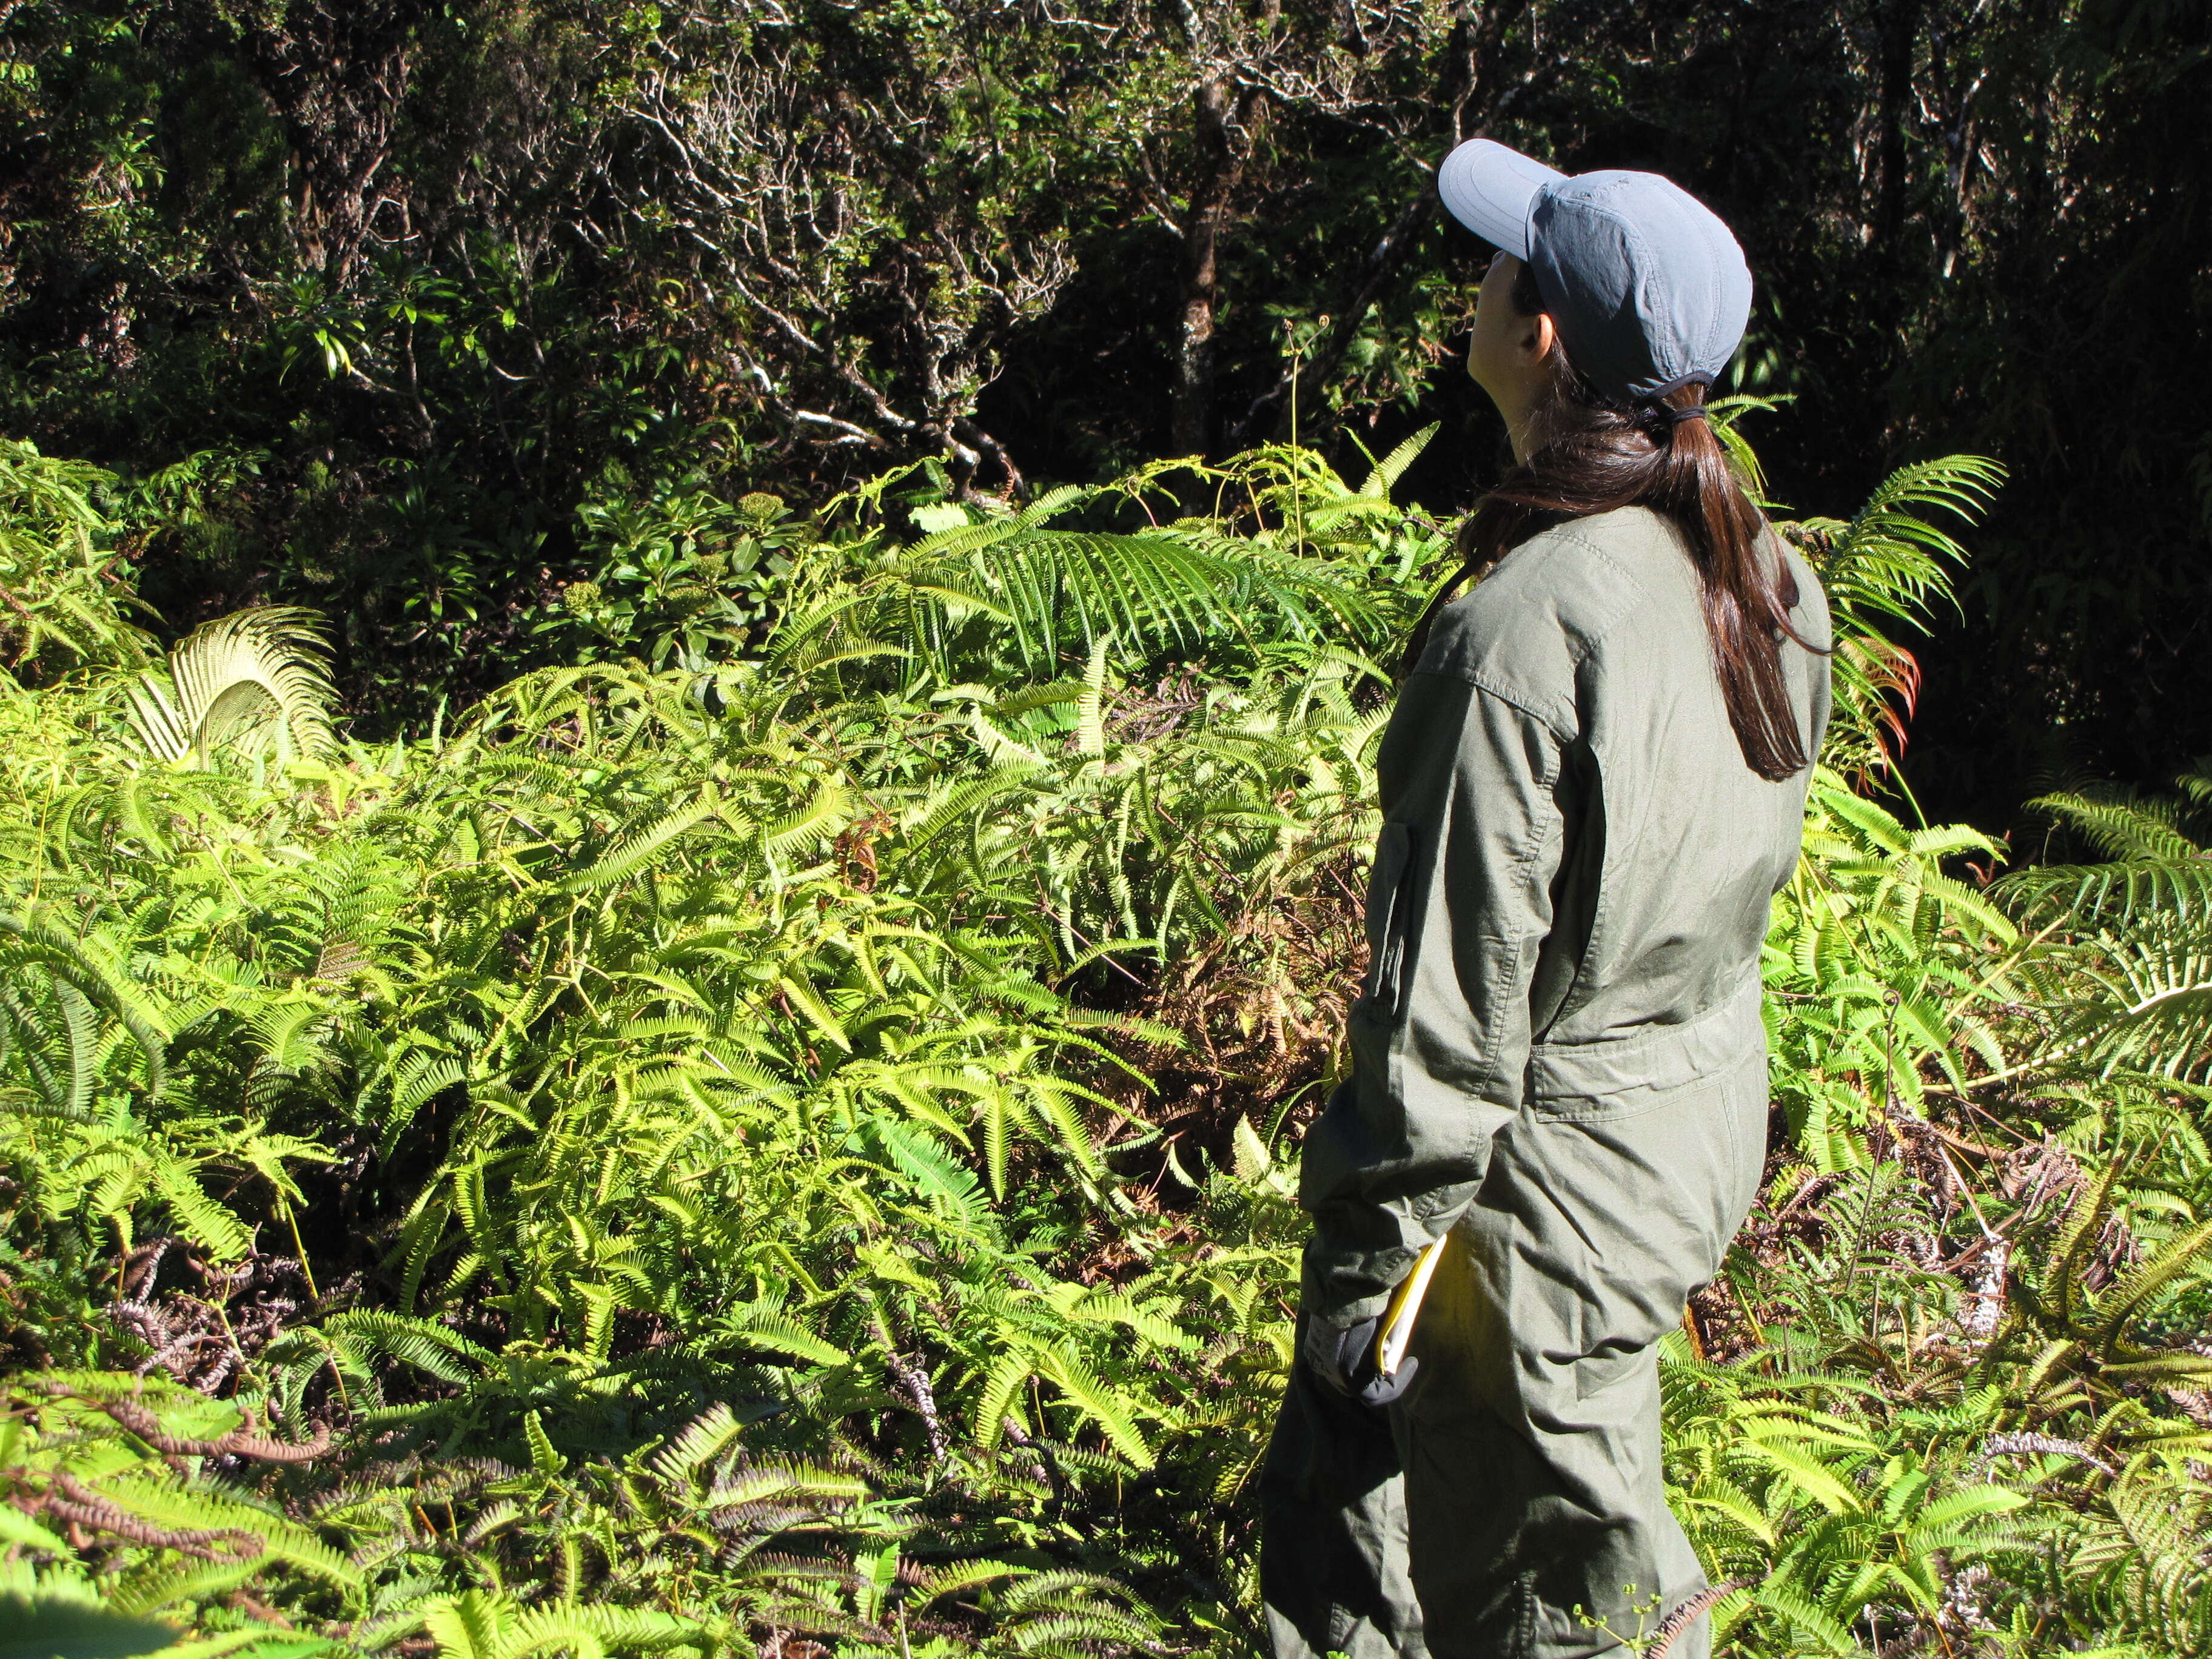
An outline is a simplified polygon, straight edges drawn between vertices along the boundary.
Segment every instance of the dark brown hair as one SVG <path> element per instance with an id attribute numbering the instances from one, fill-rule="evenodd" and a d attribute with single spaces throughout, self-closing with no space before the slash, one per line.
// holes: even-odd
<path id="1" fill-rule="evenodd" d="M 1556 347 L 1557 372 L 1550 392 L 1533 413 L 1528 458 L 1481 498 L 1457 538 L 1467 577 L 1478 577 L 1513 548 L 1545 529 L 1576 519 L 1641 504 L 1665 514 L 1682 531 L 1700 579 L 1703 612 L 1729 716 L 1747 766 L 1764 778 L 1780 781 L 1802 769 L 1808 761 L 1780 663 L 1784 638 L 1811 649 L 1788 619 L 1800 596 L 1788 567 L 1768 550 L 1765 520 L 1745 494 L 1707 418 L 1675 418 L 1674 411 L 1702 405 L 1707 388 L 1695 382 L 1677 388 L 1657 403 L 1627 408 L 1600 395 Z M 1414 630 L 1402 672 L 1417 664 L 1437 611 L 1457 588 L 1454 581 L 1432 601 Z M 1512 304 L 1525 316 L 1544 309 L 1530 271 L 1524 264 L 1511 289 Z"/>

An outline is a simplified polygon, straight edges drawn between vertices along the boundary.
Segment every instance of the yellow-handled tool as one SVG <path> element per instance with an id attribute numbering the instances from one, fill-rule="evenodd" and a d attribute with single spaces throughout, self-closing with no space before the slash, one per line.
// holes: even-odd
<path id="1" fill-rule="evenodd" d="M 1376 1359 L 1380 1376 L 1386 1380 L 1395 1377 L 1412 1336 L 1419 1310 L 1449 1239 L 1449 1234 L 1435 1241 L 1423 1251 L 1412 1272 L 1394 1291 L 1379 1323 L 1376 1338 Z"/>

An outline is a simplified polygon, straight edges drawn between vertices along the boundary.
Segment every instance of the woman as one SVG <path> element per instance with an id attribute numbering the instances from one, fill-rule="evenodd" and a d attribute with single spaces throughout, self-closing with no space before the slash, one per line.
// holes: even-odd
<path id="1" fill-rule="evenodd" d="M 1675 1616 L 1670 1659 L 1703 1656 L 1702 1571 L 1663 1498 L 1656 1346 L 1715 1270 L 1755 1194 L 1764 1158 L 1768 1097 L 1757 961 L 1772 896 L 1795 867 L 1808 769 L 1827 720 L 1829 623 L 1819 584 L 1743 495 L 1704 412 L 1706 392 L 1740 343 L 1752 289 L 1740 249 L 1716 216 L 1662 178 L 1617 171 L 1569 178 L 1486 140 L 1455 149 L 1438 175 L 1449 210 L 1499 252 L 1482 284 L 1468 366 L 1506 419 L 1516 466 L 1471 516 L 1462 546 L 1480 586 L 1425 617 L 1377 765 L 1383 817 L 1367 908 L 1371 966 L 1349 1021 L 1353 1070 L 1305 1139 L 1301 1199 L 1316 1225 L 1305 1257 L 1298 1363 L 1264 1478 L 1263 1577 L 1279 1654 L 1559 1659 L 1618 1650 L 1618 1638 Z M 1424 1248 L 1448 1237 L 1402 1369 L 1385 1379 L 1375 1364 L 1376 1319 Z"/>

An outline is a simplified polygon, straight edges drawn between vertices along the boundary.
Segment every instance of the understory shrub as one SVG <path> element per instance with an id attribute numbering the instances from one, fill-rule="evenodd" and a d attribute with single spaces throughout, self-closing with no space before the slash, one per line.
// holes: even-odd
<path id="1" fill-rule="evenodd" d="M 1008 508 L 944 501 L 921 471 L 887 475 L 811 513 L 685 493 L 593 510 L 605 577 L 562 602 L 574 655 L 388 744 L 358 743 L 334 721 L 313 618 L 252 611 L 205 627 L 161 657 L 100 561 L 112 526 L 97 477 L 14 446 L 4 454 L 7 580 L 27 590 L 0 689 L 0 1307 L 10 1369 L 0 1443 L 4 1589 L 47 1652 L 303 1655 L 322 1650 L 492 1659 L 542 1651 L 928 1655 L 1257 1650 L 1255 1476 L 1291 1350 L 1297 1132 L 1334 1079 L 1392 649 L 1449 563 L 1449 529 L 1390 499 L 1419 439 L 1353 487 L 1300 449 L 1263 449 L 1200 477 L 1218 508 L 1164 469 Z M 1671 1492 L 1717 1586 L 1714 1626 L 1733 1653 L 2209 1653 L 2212 1164 L 2204 1138 L 2210 865 L 2179 828 L 2114 843 L 2111 802 L 2051 800 L 2116 859 L 2002 872 L 2008 850 L 1966 828 L 1918 825 L 1893 785 L 1911 660 L 1889 632 L 1945 599 L 1961 552 L 1938 520 L 1971 516 L 2000 475 L 1963 457 L 1901 471 L 1853 519 L 1785 524 L 1828 582 L 1840 625 L 1838 717 L 1765 952 L 1778 1133 L 1753 1222 L 1666 1347 Z"/>

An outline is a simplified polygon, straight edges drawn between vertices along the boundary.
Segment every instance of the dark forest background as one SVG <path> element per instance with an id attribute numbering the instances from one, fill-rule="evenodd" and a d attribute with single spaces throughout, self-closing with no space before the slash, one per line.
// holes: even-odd
<path id="1" fill-rule="evenodd" d="M 1501 467 L 1503 431 L 1456 364 L 1475 258 L 1432 207 L 1430 168 L 1456 137 L 1491 135 L 1571 170 L 1622 165 L 1661 170 L 1711 201 L 1744 241 L 1760 289 L 1733 388 L 1784 400 L 1751 425 L 1778 499 L 1799 513 L 1844 511 L 1899 460 L 1976 450 L 2011 470 L 1951 617 L 1922 650 L 1926 684 L 1902 773 L 1929 816 L 2013 829 L 2024 798 L 2069 776 L 2159 787 L 2212 745 L 2212 15 L 2187 0 L 1603 0 L 1121 4 L 1111 0 L 716 0 L 660 7 L 610 0 L 168 0 L 137 4 L 0 3 L 0 431 L 115 470 L 140 586 L 172 635 L 257 599 L 309 603 L 337 619 L 339 684 L 366 734 L 416 719 L 718 583 L 741 609 L 748 562 L 775 556 L 761 492 L 801 507 L 902 460 L 951 494 L 1021 492 L 1292 434 L 1347 466 L 1440 421 L 1407 489 L 1437 516 L 1461 512 Z"/>

